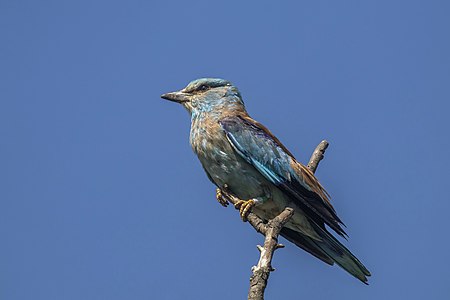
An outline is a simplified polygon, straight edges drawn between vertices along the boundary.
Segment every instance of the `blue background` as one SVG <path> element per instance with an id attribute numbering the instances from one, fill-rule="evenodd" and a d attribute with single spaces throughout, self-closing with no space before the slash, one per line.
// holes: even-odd
<path id="1" fill-rule="evenodd" d="M 374 273 L 366 287 L 337 267 L 330 267 L 290 244 L 276 253 L 266 299 L 448 299 L 450 292 L 448 213 L 450 206 L 448 187 L 449 174 L 450 48 L 450 5 L 448 1 L 258 1 L 4 1 L 0 6 L 0 299 L 245 299 L 251 267 L 259 256 L 255 246 L 263 240 L 249 225 L 241 222 L 234 208 L 223 208 L 215 201 L 215 192 L 188 145 L 189 117 L 182 107 L 159 99 L 160 94 L 179 89 L 198 77 L 223 77 L 238 85 L 251 115 L 270 128 L 301 161 L 306 162 L 317 143 L 324 138 L 332 143 L 317 173 L 348 229 L 350 240 L 345 243 Z"/>

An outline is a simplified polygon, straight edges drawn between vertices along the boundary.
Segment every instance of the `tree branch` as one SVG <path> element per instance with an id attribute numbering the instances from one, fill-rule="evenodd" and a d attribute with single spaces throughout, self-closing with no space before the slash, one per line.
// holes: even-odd
<path id="1" fill-rule="evenodd" d="M 329 144 L 326 140 L 323 140 L 316 148 L 311 157 L 307 166 L 309 170 L 314 174 L 320 162 L 324 157 L 324 154 Z"/>
<path id="2" fill-rule="evenodd" d="M 270 273 L 273 269 L 271 263 L 275 250 L 285 246 L 278 244 L 278 237 L 281 230 L 286 223 L 292 216 L 294 212 L 293 208 L 286 207 L 278 216 L 266 223 L 254 213 L 250 212 L 247 217 L 248 221 L 256 231 L 266 236 L 265 237 L 264 247 L 257 245 L 257 247 L 260 252 L 260 258 L 257 265 L 252 268 L 252 274 L 250 278 L 250 287 L 248 295 L 248 300 L 264 300 L 264 293 Z M 307 168 L 314 174 L 320 162 L 324 158 L 324 154 L 329 144 L 326 140 L 323 140 L 316 148 L 311 157 L 307 166 Z M 222 196 L 227 200 L 233 204 L 235 204 L 241 200 L 226 191 L 222 191 Z"/>
<path id="3" fill-rule="evenodd" d="M 266 228 L 264 247 L 258 246 L 260 253 L 260 258 L 257 265 L 252 268 L 252 274 L 250 278 L 250 287 L 248 295 L 248 300 L 255 300 L 264 299 L 264 293 L 270 273 L 273 269 L 271 263 L 275 250 L 285 246 L 278 244 L 278 235 L 285 224 L 292 216 L 294 212 L 292 208 L 286 207 L 283 212 L 267 223 Z"/>

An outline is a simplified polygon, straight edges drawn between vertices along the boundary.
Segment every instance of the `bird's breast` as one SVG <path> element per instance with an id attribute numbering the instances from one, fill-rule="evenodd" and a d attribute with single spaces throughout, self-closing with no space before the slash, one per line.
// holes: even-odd
<path id="1" fill-rule="evenodd" d="M 237 154 L 232 147 L 217 120 L 193 120 L 191 127 L 190 142 L 193 150 L 196 154 L 209 177 L 214 184 L 221 188 L 227 185 L 229 190 L 242 199 L 246 199 L 255 198 L 265 193 L 264 184 L 266 181 L 256 169 Z"/>

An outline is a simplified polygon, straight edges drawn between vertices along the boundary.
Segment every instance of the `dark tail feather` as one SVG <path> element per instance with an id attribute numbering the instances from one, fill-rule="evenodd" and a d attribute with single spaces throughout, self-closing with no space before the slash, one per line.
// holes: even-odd
<path id="1" fill-rule="evenodd" d="M 296 245 L 329 265 L 337 264 L 349 273 L 366 284 L 368 280 L 366 276 L 370 276 L 371 274 L 359 260 L 343 245 L 332 235 L 323 228 L 313 224 L 316 231 L 322 237 L 322 241 L 318 241 L 308 237 L 300 233 L 285 227 L 282 229 L 280 234 L 285 238 Z"/>
<path id="2" fill-rule="evenodd" d="M 312 241 L 312 239 L 298 232 L 285 227 L 281 230 L 280 234 L 289 241 L 311 254 L 317 258 L 330 265 L 334 265 L 334 261 L 320 248 Z"/>
<path id="3" fill-rule="evenodd" d="M 349 273 L 366 284 L 368 280 L 366 276 L 371 276 L 370 272 L 367 269 L 354 255 L 331 234 L 325 229 L 315 224 L 313 224 L 316 230 L 322 238 L 322 241 L 310 240 L 326 254 L 330 258 Z"/>

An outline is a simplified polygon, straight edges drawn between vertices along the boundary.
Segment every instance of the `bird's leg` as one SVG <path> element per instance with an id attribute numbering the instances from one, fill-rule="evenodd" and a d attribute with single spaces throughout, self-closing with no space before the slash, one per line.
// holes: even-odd
<path id="1" fill-rule="evenodd" d="M 247 221 L 247 217 L 250 212 L 255 205 L 260 205 L 264 203 L 268 200 L 272 199 L 272 195 L 270 189 L 264 185 L 263 190 L 264 188 L 264 194 L 254 198 L 244 201 L 246 200 L 240 200 L 234 203 L 235 209 L 239 209 L 241 218 L 245 222 Z"/>
<path id="2" fill-rule="evenodd" d="M 222 191 L 220 188 L 217 188 L 216 191 L 216 198 L 217 200 L 222 206 L 227 207 L 229 205 L 229 201 L 223 196 Z M 228 187 L 226 183 L 223 188 L 224 188 L 225 192 L 227 188 Z"/>
<path id="3" fill-rule="evenodd" d="M 256 203 L 257 202 L 253 199 L 249 199 L 251 200 L 240 200 L 234 204 L 235 208 L 238 209 L 239 209 L 241 218 L 245 223 L 247 221 L 247 217 L 250 212 L 252 208 Z"/>

